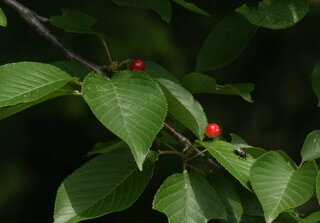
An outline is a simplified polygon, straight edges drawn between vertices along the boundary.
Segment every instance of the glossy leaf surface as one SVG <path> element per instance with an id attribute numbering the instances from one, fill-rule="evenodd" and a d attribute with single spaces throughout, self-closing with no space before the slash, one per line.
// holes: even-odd
<path id="1" fill-rule="evenodd" d="M 135 72 L 124 71 L 118 73 L 110 80 L 98 74 L 91 74 L 86 77 L 83 83 L 82 93 L 85 100 L 99 121 L 108 129 L 115 134 L 129 145 L 139 168 L 141 169 L 145 158 L 155 137 L 162 127 L 167 110 L 166 100 L 160 87 L 145 73 L 137 71 Z"/>
<path id="2" fill-rule="evenodd" d="M 18 63 L 13 63 L 0 66 L 0 107 L 4 107 L 9 106 L 36 101 L 56 91 L 61 88 L 65 85 L 73 78 L 65 72 L 58 68 L 52 65 L 42 63 L 30 62 L 20 62 Z"/>
<path id="3" fill-rule="evenodd" d="M 145 162 L 143 171 L 139 170 L 129 150 L 121 149 L 98 156 L 87 163 L 78 169 L 64 180 L 57 192 L 54 218 L 56 223 L 73 223 L 88 219 L 95 218 L 105 214 L 123 210 L 131 206 L 137 199 L 144 190 L 152 175 L 154 163 L 149 159 Z"/>
<path id="4" fill-rule="evenodd" d="M 204 132 L 207 122 L 206 116 L 202 107 L 199 102 L 195 100 L 193 96 L 185 89 L 180 85 L 167 79 L 159 78 L 158 80 L 166 96 L 168 103 L 168 110 L 173 116 L 175 118 L 194 133 L 201 140 L 204 136 Z"/>
<path id="5" fill-rule="evenodd" d="M 190 222 L 205 223 L 212 219 L 225 219 L 226 214 L 222 204 L 214 189 L 210 186 L 209 182 L 199 175 L 192 173 L 185 172 L 183 173 L 179 173 L 172 175 L 166 179 L 157 192 L 153 202 L 153 209 L 157 210 L 165 214 L 168 218 L 169 223 L 185 223 Z"/>
<path id="6" fill-rule="evenodd" d="M 301 150 L 301 155 L 303 163 L 305 161 L 306 161 L 315 159 L 320 158 L 320 130 L 316 130 L 310 133 L 309 133 L 305 140 L 305 141 Z"/>
<path id="7" fill-rule="evenodd" d="M 317 172 L 317 167 L 313 161 L 305 163 L 298 170 L 280 154 L 274 151 L 265 154 L 256 160 L 251 169 L 250 178 L 253 189 L 262 205 L 266 222 L 271 223 L 282 212 L 296 207 L 306 202 L 311 197 L 314 192 L 315 179 Z"/>
<path id="8" fill-rule="evenodd" d="M 298 22 L 308 13 L 309 9 L 309 5 L 307 0 L 262 0 L 258 6 L 251 9 L 245 4 L 235 10 L 240 13 L 246 17 L 252 24 L 263 27 L 273 29 L 283 29 L 292 26 Z"/>

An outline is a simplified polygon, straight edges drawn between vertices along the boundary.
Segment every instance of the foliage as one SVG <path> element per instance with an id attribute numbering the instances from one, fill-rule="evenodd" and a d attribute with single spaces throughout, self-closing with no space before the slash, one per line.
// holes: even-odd
<path id="1" fill-rule="evenodd" d="M 166 214 L 169 223 L 206 222 L 214 219 L 218 222 L 258 222 L 264 219 L 267 223 L 276 222 L 319 222 L 319 212 L 315 212 L 306 217 L 302 218 L 297 208 L 305 204 L 312 198 L 320 201 L 320 174 L 316 161 L 320 157 L 319 130 L 312 131 L 306 138 L 301 150 L 301 163 L 297 165 L 284 151 L 270 151 L 249 145 L 237 135 L 231 134 L 231 141 L 222 137 L 214 139 L 205 138 L 204 131 L 211 117 L 207 117 L 205 110 L 193 94 L 211 94 L 240 96 L 247 102 L 253 103 L 251 96 L 254 87 L 254 83 L 241 83 L 217 84 L 210 71 L 223 67 L 238 58 L 260 27 L 272 29 L 284 29 L 295 25 L 308 13 L 309 3 L 304 0 L 287 0 L 283 1 L 263 0 L 255 7 L 244 5 L 234 8 L 232 13 L 221 19 L 207 36 L 197 55 L 195 71 L 185 75 L 181 78 L 169 72 L 155 61 L 147 61 L 145 71 L 132 71 L 127 69 L 130 59 L 125 58 L 121 61 L 112 60 L 106 41 L 106 34 L 94 31 L 94 26 L 98 20 L 92 16 L 74 9 L 63 9 L 63 15 L 50 16 L 49 23 L 67 32 L 86 34 L 91 34 L 99 38 L 105 47 L 110 60 L 107 64 L 92 71 L 84 66 L 97 67 L 78 59 L 82 64 L 66 61 L 48 63 L 32 62 L 16 62 L 0 65 L 0 119 L 4 119 L 35 105 L 53 98 L 70 95 L 83 98 L 93 114 L 107 130 L 117 136 L 118 140 L 98 144 L 87 154 L 95 156 L 62 181 L 56 195 L 54 218 L 55 223 L 79 222 L 127 209 L 142 195 L 152 177 L 154 168 L 163 155 L 180 156 L 182 170 L 167 177 L 154 196 L 153 209 Z M 185 9 L 209 20 L 213 18 L 208 12 L 195 4 L 180 0 L 141 0 L 137 1 L 111 0 L 117 5 L 150 10 L 158 14 L 167 24 L 172 20 L 172 2 Z M 319 100 L 319 62 L 315 67 L 312 77 L 312 87 Z M 0 7 L 0 26 L 6 26 L 6 17 Z M 242 150 L 249 156 L 240 156 L 236 150 Z M 74 53 L 65 48 L 69 55 Z M 237 191 L 236 186 L 242 189 Z"/>

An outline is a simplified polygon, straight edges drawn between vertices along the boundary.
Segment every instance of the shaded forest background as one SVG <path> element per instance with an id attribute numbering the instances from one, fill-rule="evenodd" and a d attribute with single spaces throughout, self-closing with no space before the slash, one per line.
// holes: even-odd
<path id="1" fill-rule="evenodd" d="M 220 83 L 251 82 L 256 86 L 252 96 L 255 103 L 247 103 L 239 97 L 215 95 L 195 95 L 204 108 L 210 121 L 218 122 L 223 128 L 224 136 L 228 138 L 228 133 L 236 133 L 253 145 L 268 149 L 282 149 L 299 162 L 299 152 L 307 134 L 320 127 L 320 114 L 316 98 L 312 92 L 310 78 L 313 67 L 320 58 L 320 7 L 315 5 L 304 19 L 296 25 L 286 30 L 272 31 L 260 28 L 248 46 L 236 61 L 220 69 L 209 73 Z M 87 152 L 97 142 L 104 142 L 115 137 L 98 122 L 81 98 L 71 97 L 62 97 L 36 106 L 0 122 L 0 222 L 52 222 L 55 194 L 59 185 L 64 178 L 88 159 Z M 211 14 L 212 18 L 191 13 L 174 4 L 172 21 L 168 24 L 162 21 L 158 15 L 150 11 L 121 7 L 104 0 L 85 1 L 37 0 L 26 0 L 22 2 L 41 15 L 47 17 L 61 13 L 61 7 L 72 8 L 83 11 L 94 16 L 98 21 L 96 29 L 106 34 L 113 58 L 120 60 L 139 57 L 159 63 L 176 76 L 181 77 L 193 71 L 198 52 L 205 38 L 219 20 L 232 12 L 235 7 L 243 4 L 232 1 L 202 1 L 199 5 Z M 12 9 L 1 5 L 8 18 L 8 27 L 0 29 L 0 64 L 22 61 L 54 62 L 66 59 L 60 52 L 28 26 Z M 179 168 L 176 158 L 161 159 L 155 172 L 154 179 L 143 197 L 132 207 L 126 211 L 86 222 L 130 222 L 133 218 L 138 222 L 144 222 L 148 218 L 152 222 L 166 222 L 164 215 L 151 210 L 151 202 L 156 189 L 167 175 L 176 170 L 165 167 L 172 166 Z M 97 39 L 91 36 L 66 33 L 54 27 L 49 27 L 73 49 L 91 60 L 101 64 L 106 63 L 107 59 L 103 46 Z"/>

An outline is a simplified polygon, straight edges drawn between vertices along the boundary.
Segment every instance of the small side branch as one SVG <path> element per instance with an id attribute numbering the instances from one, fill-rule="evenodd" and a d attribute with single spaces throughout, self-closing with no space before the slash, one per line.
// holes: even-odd
<path id="1" fill-rule="evenodd" d="M 191 148 L 192 143 L 185 137 L 180 133 L 176 131 L 173 127 L 168 124 L 169 123 L 164 122 L 164 127 L 166 131 L 167 131 L 174 137 L 184 146 L 183 151 L 185 152 L 190 146 Z"/>
<path id="2" fill-rule="evenodd" d="M 17 1 L 15 0 L 2 0 L 3 2 L 12 7 L 18 12 L 23 19 L 41 35 L 45 37 L 48 40 L 55 46 L 59 48 L 65 55 L 69 59 L 77 61 L 86 66 L 90 69 L 98 73 L 105 74 L 103 66 L 99 66 L 93 63 L 79 55 L 75 52 L 70 49 L 52 33 L 51 32 L 46 26 L 44 26 L 42 22 L 44 22 L 48 21 L 48 19 L 40 16 L 38 15 L 34 12 Z"/>

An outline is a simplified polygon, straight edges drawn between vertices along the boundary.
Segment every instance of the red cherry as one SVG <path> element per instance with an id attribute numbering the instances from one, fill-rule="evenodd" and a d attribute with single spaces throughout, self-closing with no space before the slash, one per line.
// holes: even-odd
<path id="1" fill-rule="evenodd" d="M 211 138 L 215 138 L 220 136 L 221 134 L 221 129 L 219 125 L 215 123 L 212 123 L 208 124 L 205 130 L 205 133 L 207 137 Z"/>
<path id="2" fill-rule="evenodd" d="M 140 59 L 135 59 L 131 62 L 130 69 L 131 71 L 135 70 L 139 70 L 144 71 L 145 69 L 145 65 L 144 60 Z"/>

